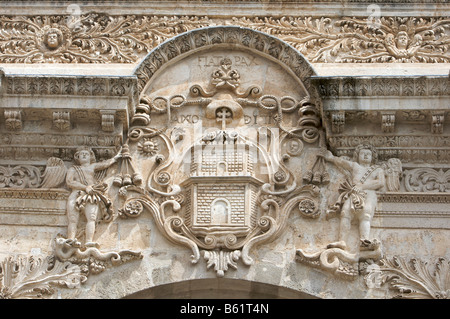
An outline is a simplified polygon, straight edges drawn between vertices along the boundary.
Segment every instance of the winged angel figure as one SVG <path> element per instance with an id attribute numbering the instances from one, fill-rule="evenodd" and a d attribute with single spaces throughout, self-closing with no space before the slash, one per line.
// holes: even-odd
<path id="1" fill-rule="evenodd" d="M 67 211 L 69 223 L 68 228 L 68 238 L 75 239 L 80 213 L 84 213 L 87 221 L 86 228 L 86 246 L 95 246 L 93 239 L 95 229 L 95 225 L 102 205 L 104 209 L 104 220 L 108 221 L 112 219 L 112 204 L 110 199 L 106 196 L 107 184 L 102 182 L 106 169 L 116 162 L 122 156 L 120 152 L 114 157 L 108 160 L 96 162 L 95 155 L 91 149 L 87 148 L 79 148 L 74 156 L 75 164 L 67 170 L 63 161 L 57 158 L 50 158 L 47 162 L 47 166 L 42 176 L 41 188 L 54 188 L 59 186 L 65 181 L 71 192 L 67 201 Z"/>

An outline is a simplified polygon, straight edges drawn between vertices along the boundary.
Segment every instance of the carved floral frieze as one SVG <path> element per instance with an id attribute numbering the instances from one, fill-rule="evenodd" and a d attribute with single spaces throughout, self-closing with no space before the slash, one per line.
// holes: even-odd
<path id="1" fill-rule="evenodd" d="M 288 43 L 301 52 L 310 62 L 336 62 L 340 63 L 357 62 L 394 62 L 423 63 L 450 62 L 450 55 L 448 45 L 450 19 L 443 17 L 422 18 L 418 17 L 382 17 L 378 19 L 347 17 L 340 18 L 284 16 L 279 18 L 269 17 L 239 17 L 222 18 L 187 16 L 150 16 L 136 15 L 114 16 L 93 13 L 79 16 L 1 16 L 0 27 L 2 31 L 0 38 L 0 62 L 5 63 L 135 63 L 154 48 L 166 40 L 184 32 L 202 27 L 218 25 L 233 25 L 247 27 L 273 35 Z"/>

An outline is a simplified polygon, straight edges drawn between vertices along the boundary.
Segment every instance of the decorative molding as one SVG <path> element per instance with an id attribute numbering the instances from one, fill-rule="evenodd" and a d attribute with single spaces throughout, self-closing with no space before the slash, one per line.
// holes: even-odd
<path id="1" fill-rule="evenodd" d="M 382 115 L 381 124 L 381 129 L 383 133 L 392 133 L 394 132 L 395 124 L 395 113 L 389 112 L 391 113 L 388 113 L 382 112 L 381 117 Z"/>
<path id="2" fill-rule="evenodd" d="M 28 75 L 6 75 L 3 79 L 2 85 L 3 95 L 29 95 L 52 96 L 59 95 L 82 96 L 101 96 L 124 97 L 135 98 L 136 90 L 136 78 L 133 76 L 84 76 L 80 77 L 74 76 L 64 76 L 54 75 L 50 76 L 36 75 L 32 76 Z"/>
<path id="3" fill-rule="evenodd" d="M 60 131 L 69 131 L 71 126 L 70 121 L 70 112 L 55 111 L 57 112 L 53 112 L 53 127 Z"/>
<path id="4" fill-rule="evenodd" d="M 0 198 L 4 198 L 27 199 L 34 199 L 41 200 L 39 199 L 48 200 L 67 200 L 69 193 L 67 190 L 61 189 L 22 189 L 4 188 L 0 188 Z"/>
<path id="5" fill-rule="evenodd" d="M 9 131 L 18 131 L 22 129 L 23 125 L 22 115 L 22 111 L 20 110 L 6 110 L 4 111 L 5 123 L 5 128 Z"/>
<path id="6" fill-rule="evenodd" d="M 433 164 L 439 163 L 444 164 L 448 164 L 450 157 L 450 136 L 440 135 L 377 135 L 357 135 L 351 136 L 339 135 L 329 136 L 328 140 L 331 149 L 335 151 L 336 155 L 341 156 L 351 156 L 355 147 L 361 143 L 367 143 L 375 146 L 378 150 L 380 160 L 386 160 L 392 157 L 399 158 L 403 163 L 414 162 Z"/>
<path id="7" fill-rule="evenodd" d="M 444 119 L 445 115 L 444 112 L 438 112 L 440 113 L 432 112 L 431 117 L 432 121 L 431 126 L 431 133 L 436 134 L 442 134 L 444 130 Z"/>
<path id="8" fill-rule="evenodd" d="M 102 130 L 105 132 L 113 132 L 115 128 L 115 115 L 116 111 L 112 110 L 100 110 L 101 118 L 101 122 Z"/>
<path id="9" fill-rule="evenodd" d="M 139 92 L 143 91 L 146 84 L 157 71 L 166 63 L 175 58 L 184 54 L 198 50 L 220 45 L 228 45 L 239 46 L 248 50 L 253 50 L 277 60 L 289 69 L 309 88 L 309 77 L 315 74 L 315 72 L 307 60 L 299 52 L 276 37 L 245 27 L 231 26 L 212 26 L 194 30 L 181 34 L 162 44 L 150 52 L 141 62 L 134 73 L 138 78 L 138 86 Z"/>
<path id="10" fill-rule="evenodd" d="M 427 193 L 413 192 L 409 193 L 403 192 L 391 192 L 387 193 L 382 193 L 378 194 L 379 202 L 400 203 L 435 203 L 450 204 L 450 194 L 442 193 Z"/>
<path id="11" fill-rule="evenodd" d="M 345 112 L 341 111 L 337 111 L 339 112 L 330 112 L 331 114 L 331 128 L 333 133 L 341 133 L 344 131 L 345 123 Z"/>
<path id="12" fill-rule="evenodd" d="M 400 77 L 396 76 L 382 77 L 378 76 L 370 77 L 363 76 L 353 77 L 323 77 L 313 76 L 311 79 L 312 83 L 315 84 L 321 96 L 326 99 L 345 97 L 367 97 L 374 96 L 378 97 L 385 96 L 405 97 L 418 96 L 428 97 L 433 96 L 450 96 L 450 82 L 447 76 L 416 76 Z M 410 116 L 421 116 L 416 113 L 422 110 L 404 110 L 404 112 L 414 112 Z"/>
<path id="13" fill-rule="evenodd" d="M 238 17 L 218 18 L 190 16 L 158 16 L 130 15 L 108 16 L 103 14 L 92 13 L 78 16 L 59 15 L 39 16 L 1 16 L 0 25 L 3 34 L 0 40 L 0 62 L 7 63 L 135 63 L 144 55 L 165 41 L 189 30 L 218 25 L 232 25 L 246 27 L 272 35 L 290 44 L 305 56 L 310 62 L 336 62 L 340 63 L 369 62 L 450 62 L 450 54 L 444 40 L 448 34 L 449 19 L 445 17 L 420 18 L 416 17 L 363 17 L 359 18 L 347 17 L 340 18 L 328 17 L 298 17 L 288 16 L 263 18 L 259 17 Z M 172 47 L 175 53 L 178 48 Z"/>
<path id="14" fill-rule="evenodd" d="M 450 193 L 450 169 L 445 170 L 441 169 L 427 168 L 418 168 L 410 170 L 405 170 L 404 175 L 404 181 L 406 190 L 410 192 L 419 192 Z"/>
<path id="15" fill-rule="evenodd" d="M 389 287 L 399 293 L 393 298 L 424 299 L 450 299 L 450 261 L 444 257 L 439 258 L 433 263 L 416 258 L 410 258 L 395 256 L 394 257 L 381 259 L 376 263 L 367 262 L 362 265 L 365 283 L 369 288 L 378 289 L 385 284 L 389 284 Z"/>

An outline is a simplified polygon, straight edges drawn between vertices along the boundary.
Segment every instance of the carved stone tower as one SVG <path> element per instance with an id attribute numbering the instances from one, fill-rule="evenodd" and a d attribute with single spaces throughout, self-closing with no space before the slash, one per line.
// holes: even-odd
<path id="1" fill-rule="evenodd" d="M 258 189 L 264 182 L 255 178 L 254 170 L 255 160 L 257 155 L 255 147 L 245 141 L 236 132 L 216 131 L 205 136 L 200 143 L 191 149 L 191 168 L 190 177 L 180 185 L 187 187 L 187 193 L 190 201 L 186 208 L 187 213 L 193 216 L 187 216 L 188 225 L 192 225 L 192 231 L 198 235 L 216 234 L 214 235 L 225 234 L 230 230 L 237 236 L 247 235 L 256 224 L 257 206 L 256 202 Z"/>

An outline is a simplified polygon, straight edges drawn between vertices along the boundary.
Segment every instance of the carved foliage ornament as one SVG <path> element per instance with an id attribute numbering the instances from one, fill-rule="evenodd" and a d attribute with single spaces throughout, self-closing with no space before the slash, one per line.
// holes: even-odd
<path id="1" fill-rule="evenodd" d="M 388 282 L 391 288 L 399 293 L 395 298 L 428 299 L 450 299 L 450 263 L 448 259 L 444 258 L 440 258 L 434 263 L 415 258 L 409 259 L 403 257 L 395 256 L 395 257 L 381 260 L 377 263 L 365 263 L 364 267 L 365 279 L 366 285 L 370 288 L 379 288 Z"/>
<path id="2" fill-rule="evenodd" d="M 12 299 L 19 298 L 23 299 L 47 297 L 53 295 L 56 287 L 77 288 L 88 279 L 82 273 L 80 267 L 69 262 L 61 262 L 53 257 L 31 256 L 11 256 L 4 259 L 0 264 L 0 299 Z"/>
<path id="3" fill-rule="evenodd" d="M 189 16 L 174 16 L 170 17 L 133 15 L 127 16 L 109 16 L 98 14 L 86 14 L 73 21 L 74 17 L 62 16 L 4 16 L 0 17 L 0 63 L 134 63 L 164 41 L 177 35 L 193 29 L 217 25 L 234 25 L 246 27 L 273 35 L 287 42 L 297 49 L 311 62 L 414 62 L 418 63 L 435 62 L 450 62 L 450 56 L 448 44 L 450 20 L 447 18 L 383 17 L 379 19 L 346 17 L 337 19 L 327 17 L 315 18 L 311 17 L 251 18 L 233 18 L 225 19 Z M 177 47 L 172 47 L 173 52 L 177 51 Z"/>

